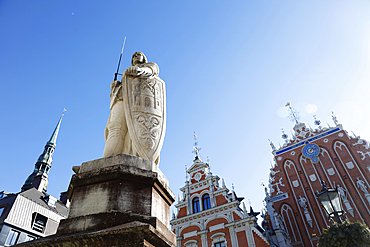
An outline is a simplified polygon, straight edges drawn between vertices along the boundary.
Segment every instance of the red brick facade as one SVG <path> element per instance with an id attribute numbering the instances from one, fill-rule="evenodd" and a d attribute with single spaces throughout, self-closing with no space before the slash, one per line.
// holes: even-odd
<path id="1" fill-rule="evenodd" d="M 209 164 L 203 162 L 198 158 L 196 158 L 191 168 L 186 171 L 191 176 L 185 183 L 184 187 L 180 189 L 183 195 L 176 205 L 177 213 L 170 223 L 173 231 L 177 237 L 177 246 L 180 247 L 225 247 L 260 247 L 269 246 L 262 233 L 263 231 L 257 224 L 256 213 L 247 214 L 244 206 L 242 210 L 240 204 L 243 198 L 238 198 L 233 190 L 231 193 L 222 180 L 222 186 L 219 185 L 220 178 L 209 172 Z"/>
<path id="2" fill-rule="evenodd" d="M 276 213 L 282 215 L 284 227 L 289 234 L 293 246 L 317 246 L 317 236 L 322 233 L 322 229 L 326 228 L 331 225 L 320 203 L 317 199 L 315 193 L 320 192 L 322 188 L 320 181 L 325 181 L 328 187 L 337 188 L 342 191 L 342 206 L 351 222 L 360 221 L 366 224 L 370 225 L 370 151 L 370 147 L 367 142 L 356 136 L 350 136 L 342 127 L 333 116 L 336 127 L 320 128 L 313 130 L 302 123 L 298 123 L 294 127 L 295 132 L 292 140 L 287 141 L 282 148 L 276 150 L 272 144 L 274 157 L 276 164 L 271 170 L 269 187 L 271 193 L 266 202 L 272 202 Z M 309 144 L 315 144 L 319 147 L 318 162 L 302 155 L 303 148 Z M 271 223 L 265 220 L 266 224 Z"/>

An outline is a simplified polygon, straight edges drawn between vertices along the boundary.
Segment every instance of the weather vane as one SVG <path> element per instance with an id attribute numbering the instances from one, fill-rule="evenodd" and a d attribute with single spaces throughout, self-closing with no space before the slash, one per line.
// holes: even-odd
<path id="1" fill-rule="evenodd" d="M 320 126 L 321 122 L 320 120 L 316 118 L 316 115 L 313 115 L 314 119 L 314 124 L 318 126 L 319 126 L 319 129 L 321 129 L 321 126 Z"/>
<path id="2" fill-rule="evenodd" d="M 300 119 L 299 112 L 294 109 L 291 105 L 290 102 L 287 102 L 286 107 L 289 107 L 290 112 L 289 117 L 292 122 L 296 122 L 296 124 L 300 123 L 298 122 Z"/>
<path id="3" fill-rule="evenodd" d="M 198 145 L 197 136 L 194 130 L 194 145 L 193 149 L 195 150 L 192 152 L 196 154 L 195 160 L 198 159 L 199 159 L 199 153 L 201 149 L 202 148 L 198 148 Z"/>
<path id="4" fill-rule="evenodd" d="M 62 116 L 64 116 L 64 112 L 68 111 L 65 109 L 67 108 L 63 108 Z"/>
<path id="5" fill-rule="evenodd" d="M 285 133 L 283 128 L 281 129 L 283 134 L 282 133 L 282 137 L 285 141 L 288 137 L 289 136 Z"/>

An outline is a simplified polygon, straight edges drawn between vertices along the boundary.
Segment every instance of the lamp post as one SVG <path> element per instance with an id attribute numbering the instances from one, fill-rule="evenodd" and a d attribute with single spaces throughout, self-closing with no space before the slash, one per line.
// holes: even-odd
<path id="1" fill-rule="evenodd" d="M 316 194 L 316 196 L 322 205 L 324 209 L 329 216 L 329 217 L 334 218 L 337 223 L 341 223 L 341 219 L 340 218 L 344 213 L 344 211 L 341 204 L 341 198 L 336 187 L 336 189 L 331 188 L 327 188 L 324 181 L 321 181 L 322 187 L 322 189 L 320 193 Z"/>

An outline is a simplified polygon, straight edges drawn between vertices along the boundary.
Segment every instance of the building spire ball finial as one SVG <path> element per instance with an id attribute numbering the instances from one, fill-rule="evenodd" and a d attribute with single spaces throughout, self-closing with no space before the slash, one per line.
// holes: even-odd
<path id="1" fill-rule="evenodd" d="M 287 102 L 287 104 L 285 106 L 289 108 L 290 112 L 289 116 L 288 116 L 293 123 L 294 121 L 297 125 L 299 123 L 298 121 L 300 120 L 300 116 L 298 111 L 297 111 L 291 106 L 290 102 Z"/>

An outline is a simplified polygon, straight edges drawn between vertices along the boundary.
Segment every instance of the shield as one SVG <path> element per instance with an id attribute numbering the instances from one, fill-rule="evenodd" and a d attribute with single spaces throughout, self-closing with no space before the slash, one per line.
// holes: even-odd
<path id="1" fill-rule="evenodd" d="M 154 161 L 158 158 L 163 144 L 166 126 L 166 105 L 165 82 L 157 76 L 143 77 L 137 77 L 126 75 L 125 74 L 123 82 L 123 89 L 124 109 L 127 123 L 128 131 L 134 147 L 139 156 Z"/>

